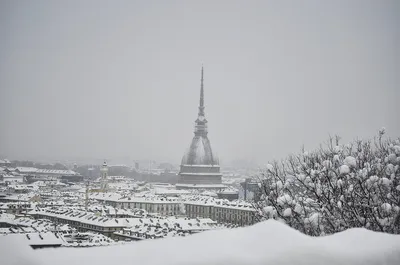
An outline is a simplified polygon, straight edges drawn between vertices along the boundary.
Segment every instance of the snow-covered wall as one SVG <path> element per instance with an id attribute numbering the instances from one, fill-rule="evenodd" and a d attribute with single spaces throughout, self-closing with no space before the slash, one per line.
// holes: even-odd
<path id="1" fill-rule="evenodd" d="M 302 234 L 277 221 L 269 220 L 249 227 L 227 230 L 210 231 L 184 238 L 171 238 L 131 243 L 120 246 L 74 249 L 67 248 L 32 250 L 25 245 L 9 240 L 0 239 L 1 264 L 11 265 L 16 264 L 20 265 L 31 264 L 50 265 L 55 264 L 59 265 L 88 264 L 105 265 L 116 264 L 120 265 L 129 264 L 145 264 L 149 265 L 158 264 L 204 264 L 208 265 L 219 264 L 228 265 L 241 264 L 245 265 L 260 264 L 286 265 L 317 264 L 364 264 L 400 264 L 400 236 L 374 232 L 363 229 L 352 229 L 326 237 L 310 237 Z"/>

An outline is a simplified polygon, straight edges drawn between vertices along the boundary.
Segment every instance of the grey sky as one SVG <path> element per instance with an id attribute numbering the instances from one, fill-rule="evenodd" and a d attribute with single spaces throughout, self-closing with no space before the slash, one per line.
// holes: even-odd
<path id="1" fill-rule="evenodd" d="M 400 136 L 400 51 L 400 1 L 0 1 L 0 8 L 0 155 L 12 158 L 90 158 L 118 160 L 129 159 L 146 159 L 163 160 L 178 163 L 192 138 L 199 97 L 201 63 L 205 68 L 205 110 L 209 125 L 209 138 L 222 163 L 228 163 L 236 159 L 254 160 L 263 163 L 298 151 L 303 144 L 308 149 L 315 148 L 331 134 L 341 134 L 346 141 L 358 137 L 372 137 L 380 127 L 385 126 L 390 136 Z"/>

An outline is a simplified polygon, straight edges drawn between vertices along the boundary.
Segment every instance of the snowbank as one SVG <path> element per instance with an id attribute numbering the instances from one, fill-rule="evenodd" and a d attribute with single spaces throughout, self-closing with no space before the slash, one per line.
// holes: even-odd
<path id="1" fill-rule="evenodd" d="M 260 264 L 288 265 L 315 264 L 400 264 L 400 236 L 373 232 L 363 229 L 352 229 L 330 236 L 314 238 L 302 234 L 281 223 L 271 220 L 245 228 L 226 230 L 210 231 L 184 238 L 173 238 L 145 241 L 117 246 L 77 249 L 62 248 L 54 249 L 32 250 L 27 247 L 15 245 L 16 242 L 0 240 L 0 249 L 2 264 L 36 264 L 47 265 L 56 264 L 60 265 L 87 264 L 103 265 L 116 264 L 120 265 L 129 264 L 205 264 L 210 265 L 241 264 L 245 265 Z"/>

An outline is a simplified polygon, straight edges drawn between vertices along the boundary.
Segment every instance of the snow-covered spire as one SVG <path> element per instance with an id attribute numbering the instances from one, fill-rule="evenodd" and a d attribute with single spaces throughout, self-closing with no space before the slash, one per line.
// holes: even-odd
<path id="1" fill-rule="evenodd" d="M 200 99 L 199 112 L 199 116 L 204 116 L 204 86 L 203 84 L 204 80 L 203 76 L 204 78 L 204 70 L 202 65 L 201 74 L 201 82 Z"/>
<path id="2" fill-rule="evenodd" d="M 207 120 L 205 119 L 204 106 L 204 69 L 202 65 L 201 74 L 201 80 L 200 99 L 199 110 L 198 117 L 195 123 L 196 123 L 195 128 L 195 135 L 200 136 L 206 136 L 207 134 Z"/>

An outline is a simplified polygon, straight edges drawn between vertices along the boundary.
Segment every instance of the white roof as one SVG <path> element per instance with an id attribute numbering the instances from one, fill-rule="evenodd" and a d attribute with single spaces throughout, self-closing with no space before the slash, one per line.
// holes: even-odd
<path id="1" fill-rule="evenodd" d="M 225 199 L 218 199 L 213 197 L 205 196 L 194 195 L 192 196 L 184 196 L 183 199 L 185 204 L 199 205 L 206 206 L 211 206 L 220 208 L 235 209 L 247 211 L 255 211 L 255 210 L 252 204 L 248 202 L 240 200 L 230 201 L 229 201 Z"/>
<path id="2" fill-rule="evenodd" d="M 160 195 L 175 195 L 190 194 L 191 192 L 187 190 L 183 190 L 169 189 L 157 188 L 154 190 L 155 194 Z"/>
<path id="3" fill-rule="evenodd" d="M 177 186 L 175 187 L 186 188 L 192 188 L 203 189 L 201 188 L 208 189 L 217 189 L 226 188 L 226 186 L 222 184 L 183 184 L 179 183 L 175 185 Z M 186 174 L 185 172 L 184 174 Z"/>
<path id="4" fill-rule="evenodd" d="M 0 237 L 0 245 L 4 244 L 3 241 L 6 242 L 12 241 L 14 242 L 18 242 L 18 244 L 31 246 L 34 245 L 38 246 L 39 245 L 61 245 L 65 242 L 61 234 L 57 234 L 50 232 L 46 232 L 44 233 L 36 233 L 14 234 L 9 234 L 1 236 Z"/>
<path id="5" fill-rule="evenodd" d="M 36 173 L 41 174 L 47 174 L 64 175 L 76 175 L 77 173 L 71 170 L 64 170 L 48 169 L 37 169 Z"/>
<path id="6" fill-rule="evenodd" d="M 76 221 L 87 224 L 103 227 L 128 227 L 131 220 L 136 218 L 109 218 L 102 216 L 98 216 L 93 213 L 87 213 L 83 211 L 75 210 L 71 210 L 71 208 L 60 208 L 55 209 L 43 209 L 31 211 L 28 213 L 31 215 L 36 214 L 48 216 L 53 217 L 61 218 L 65 220 Z"/>
<path id="7" fill-rule="evenodd" d="M 16 170 L 17 170 L 21 173 L 33 173 L 37 171 L 39 169 L 32 167 L 17 167 Z"/>
<path id="8" fill-rule="evenodd" d="M 16 226 L 16 227 L 9 228 L 3 229 L 1 233 L 5 234 L 16 233 L 39 232 L 44 232 L 53 231 L 55 227 L 53 222 L 49 220 L 41 219 L 36 220 L 28 217 L 15 218 L 15 216 L 10 214 L 0 214 L 0 220 L 5 223 Z M 61 231 L 72 230 L 68 225 L 63 225 L 57 224 L 57 231 Z M 31 204 L 32 208 L 34 204 Z"/>
<path id="9" fill-rule="evenodd" d="M 29 173 L 34 174 L 32 173 L 40 174 L 44 174 L 65 175 L 76 175 L 77 173 L 71 170 L 66 170 L 48 169 L 40 169 L 32 167 L 17 167 L 16 170 L 17 170 L 21 173 L 27 174 Z"/>
<path id="10" fill-rule="evenodd" d="M 38 194 L 32 192 L 31 193 L 27 193 L 15 194 L 9 195 L 3 198 L 4 199 L 12 201 L 28 201 Z"/>
<path id="11" fill-rule="evenodd" d="M 103 200 L 117 202 L 121 203 L 136 202 L 141 203 L 145 202 L 150 203 L 178 203 L 181 201 L 176 198 L 167 198 L 160 196 L 155 195 L 137 196 L 122 196 L 121 194 L 115 193 L 96 193 L 90 195 L 90 198 L 99 200 Z"/>
<path id="12" fill-rule="evenodd" d="M 3 174 L 3 178 L 7 178 L 7 180 L 23 180 L 23 176 L 18 176 L 10 174 Z"/>

